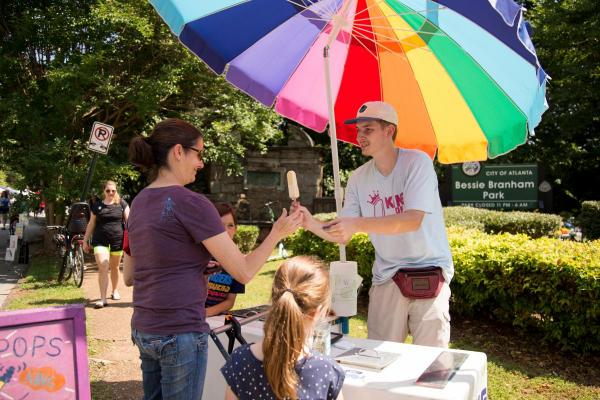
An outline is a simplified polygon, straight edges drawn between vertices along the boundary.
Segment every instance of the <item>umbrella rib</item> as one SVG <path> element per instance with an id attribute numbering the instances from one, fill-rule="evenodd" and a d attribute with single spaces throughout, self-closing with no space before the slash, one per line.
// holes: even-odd
<path id="1" fill-rule="evenodd" d="M 375 16 L 367 18 L 359 18 L 354 20 L 357 21 L 369 21 L 375 19 L 380 19 L 405 15 L 415 15 L 420 14 L 418 15 L 423 16 L 422 13 L 426 13 L 430 11 L 439 10 L 444 10 L 448 8 L 445 6 L 439 6 L 438 8 L 434 9 L 429 9 L 417 11 L 401 12 L 390 15 L 385 15 Z M 384 0 L 381 0 L 376 2 L 378 4 L 386 1 Z M 360 12 L 364 11 L 365 10 L 361 10 Z M 357 14 L 354 15 L 358 15 L 358 12 Z"/>
<path id="2" fill-rule="evenodd" d="M 392 38 L 379 33 L 375 33 L 375 35 L 383 37 L 385 39 L 389 39 L 391 42 L 404 44 L 411 47 L 411 51 L 413 49 L 420 49 L 426 51 L 431 52 L 431 50 L 425 47 L 421 46 L 417 46 L 412 42 L 406 41 L 396 38 Z M 394 51 L 379 42 L 372 40 L 379 46 L 380 46 L 393 53 L 398 53 L 398 51 Z M 354 28 L 366 32 L 372 32 L 368 30 L 363 28 L 357 27 Z M 404 57 L 404 53 L 402 52 L 402 53 Z"/>
<path id="3" fill-rule="evenodd" d="M 387 29 L 395 31 L 399 31 L 410 32 L 426 34 L 434 36 L 440 36 L 447 37 L 447 35 L 443 33 L 434 33 L 429 31 L 417 30 L 410 29 L 404 28 L 396 28 L 389 26 L 378 25 L 362 24 L 354 24 L 354 26 L 369 27 L 373 27 L 378 28 Z"/>
<path id="4" fill-rule="evenodd" d="M 377 46 L 379 46 L 386 50 L 390 53 L 394 55 L 399 56 L 405 59 L 406 59 L 406 55 L 402 52 L 396 51 L 398 50 L 393 50 L 377 41 L 368 37 L 361 32 L 354 32 L 358 35 L 363 38 L 372 42 Z M 367 51 L 371 51 L 363 44 L 365 43 L 360 42 Z M 379 57 L 377 55 L 376 59 L 379 61 Z"/>
<path id="5" fill-rule="evenodd" d="M 318 3 L 309 0 L 302 0 L 310 2 L 309 6 L 304 5 L 306 4 L 301 4 L 295 1 L 291 0 L 285 0 L 289 3 L 297 6 L 301 8 L 306 11 L 307 10 L 314 11 L 309 8 L 313 6 Z M 330 17 L 336 13 L 336 11 L 334 7 L 330 5 L 325 7 L 324 8 L 323 12 Z M 328 19 L 323 19 L 323 21 L 328 21 Z M 317 19 L 315 18 L 308 18 L 311 19 Z"/>
<path id="6" fill-rule="evenodd" d="M 373 6 L 378 5 L 386 0 L 375 0 L 372 5 L 370 5 L 363 9 L 359 11 L 354 14 L 354 19 L 356 22 L 356 16 L 367 11 L 373 7 Z M 370 20 L 370 16 L 369 18 L 365 18 L 368 20 Z"/>
<path id="7" fill-rule="evenodd" d="M 351 32 L 352 37 L 353 37 L 362 45 L 364 49 L 370 53 L 375 59 L 379 64 L 379 59 L 377 55 L 376 55 L 360 40 L 358 35 L 363 38 L 366 39 L 371 40 L 373 39 L 368 38 L 364 35 L 359 33 L 360 32 L 356 32 L 356 36 L 354 32 Z"/>
<path id="8" fill-rule="evenodd" d="M 335 6 L 336 3 L 333 1 L 332 1 L 329 6 L 329 14 L 327 14 L 331 17 L 337 13 L 338 11 Z M 340 4 L 343 4 L 343 0 L 342 3 Z"/>
<path id="9" fill-rule="evenodd" d="M 383 3 L 387 3 L 386 0 L 374 0 L 373 3 L 365 8 L 354 14 L 355 20 L 354 18 L 355 21 L 360 20 L 370 20 L 376 17 L 371 17 L 359 19 L 356 19 L 356 16 L 366 11 L 367 11 L 375 6 L 378 6 Z M 416 15 L 420 13 L 421 12 L 419 11 L 411 11 L 409 12 L 395 14 L 398 15 Z M 420 11 L 422 12 L 426 12 L 431 10 L 427 9 L 423 11 Z M 435 9 L 439 9 L 439 7 Z"/>

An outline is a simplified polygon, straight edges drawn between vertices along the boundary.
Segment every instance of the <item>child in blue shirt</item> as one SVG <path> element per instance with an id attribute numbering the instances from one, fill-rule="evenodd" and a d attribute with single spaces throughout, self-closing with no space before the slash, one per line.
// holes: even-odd
<path id="1" fill-rule="evenodd" d="M 206 309 L 206 317 L 218 315 L 233 308 L 237 293 L 245 293 L 245 286 L 236 280 L 228 273 L 224 269 L 209 276 L 207 297 L 205 305 Z M 231 240 L 237 231 L 237 223 L 235 213 L 233 209 L 229 204 L 223 203 L 217 203 L 215 206 L 220 216 L 224 227 Z M 211 261 L 208 266 L 214 268 L 218 267 L 218 263 Z"/>

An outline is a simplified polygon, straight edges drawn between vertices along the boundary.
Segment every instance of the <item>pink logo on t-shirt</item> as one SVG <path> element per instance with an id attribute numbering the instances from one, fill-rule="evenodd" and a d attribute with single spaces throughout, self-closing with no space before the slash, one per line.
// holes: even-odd
<path id="1" fill-rule="evenodd" d="M 404 209 L 404 202 L 403 193 L 397 194 L 393 196 L 382 197 L 378 191 L 373 191 L 373 195 L 369 195 L 368 203 L 373 206 L 373 217 L 386 216 L 386 210 L 393 210 L 397 214 L 402 213 Z M 378 208 L 382 209 L 378 215 Z"/>
<path id="2" fill-rule="evenodd" d="M 374 217 L 381 216 L 385 216 L 385 210 L 384 203 L 378 191 L 373 191 L 373 195 L 369 195 L 369 198 L 368 203 L 372 205 L 373 207 L 373 215 Z M 377 208 L 380 207 L 381 209 L 381 215 L 377 215 Z"/>

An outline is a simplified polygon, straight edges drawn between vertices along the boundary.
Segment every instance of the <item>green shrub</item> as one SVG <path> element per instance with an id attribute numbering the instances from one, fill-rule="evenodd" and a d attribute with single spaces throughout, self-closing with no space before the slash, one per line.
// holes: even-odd
<path id="1" fill-rule="evenodd" d="M 237 225 L 237 231 L 233 239 L 240 249 L 241 253 L 247 253 L 251 251 L 255 246 L 259 235 L 259 227 L 252 225 Z"/>
<path id="2" fill-rule="evenodd" d="M 580 243 L 548 238 L 531 239 L 525 235 L 489 235 L 478 231 L 461 228 L 450 228 L 449 235 L 456 272 L 451 285 L 453 293 L 453 310 L 461 313 L 490 316 L 500 321 L 524 328 L 533 328 L 542 332 L 544 341 L 555 343 L 565 349 L 584 351 L 600 351 L 600 251 L 600 241 Z"/>
<path id="3" fill-rule="evenodd" d="M 599 239 L 600 237 L 600 201 L 583 201 L 581 211 L 577 219 L 578 225 L 582 228 L 582 232 L 584 237 L 590 240 Z"/>
<path id="4" fill-rule="evenodd" d="M 455 266 L 455 277 L 451 283 L 452 293 L 452 311 L 472 315 L 484 315 L 506 323 L 512 324 L 525 330 L 534 329 L 541 332 L 545 341 L 557 344 L 562 348 L 580 351 L 600 351 L 600 256 L 600 241 L 581 243 L 548 238 L 533 239 L 523 234 L 487 234 L 478 230 L 454 227 L 447 229 Z M 329 262 L 339 259 L 337 245 L 327 242 L 304 230 L 300 230 L 288 238 L 286 246 L 298 254 L 316 255 Z M 371 269 L 374 259 L 374 250 L 366 234 L 355 234 L 347 247 L 347 258 L 358 262 L 358 270 L 364 280 L 364 287 L 368 288 L 371 283 Z"/>
<path id="5" fill-rule="evenodd" d="M 500 233 L 525 234 L 533 238 L 537 238 L 546 236 L 551 237 L 555 237 L 560 228 L 562 218 L 557 215 L 515 211 L 510 212 L 489 210 L 470 207 L 445 207 L 444 212 L 445 222 L 447 227 L 456 226 L 467 228 L 476 229 L 488 233 Z"/>
<path id="6" fill-rule="evenodd" d="M 488 211 L 484 221 L 484 231 L 487 233 L 502 233 L 525 234 L 532 238 L 551 237 L 555 237 L 561 226 L 562 218 L 557 215 L 514 211 L 510 212 L 494 211 Z"/>
<path id="7" fill-rule="evenodd" d="M 332 213 L 325 213 L 315 214 L 314 217 L 319 220 L 325 222 L 330 221 L 336 218 L 336 216 L 337 216 L 335 212 L 330 212 Z"/>
<path id="8" fill-rule="evenodd" d="M 460 226 L 466 228 L 476 229 L 484 231 L 485 227 L 484 223 L 485 217 L 489 212 L 488 210 L 480 208 L 456 206 L 451 207 L 445 207 L 443 210 L 445 223 L 447 227 L 454 226 Z"/>

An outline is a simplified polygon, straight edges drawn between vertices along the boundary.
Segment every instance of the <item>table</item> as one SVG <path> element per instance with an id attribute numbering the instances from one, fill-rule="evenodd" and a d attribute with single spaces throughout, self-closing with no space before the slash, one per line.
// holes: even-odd
<path id="1" fill-rule="evenodd" d="M 484 353 L 449 349 L 448 351 L 467 353 L 468 357 L 461 367 L 443 389 L 431 388 L 415 384 L 418 377 L 444 349 L 392 342 L 353 338 L 345 336 L 343 340 L 351 342 L 358 347 L 396 353 L 400 353 L 400 357 L 390 365 L 381 371 L 376 372 L 341 364 L 345 370 L 359 370 L 363 372 L 362 377 L 356 378 L 350 373 L 346 374 L 343 392 L 345 399 L 367 399 L 371 398 L 379 400 L 448 399 L 487 400 L 487 358 Z M 345 351 L 337 348 L 335 343 L 330 356 L 335 356 Z"/>
<path id="2" fill-rule="evenodd" d="M 354 338 L 345 335 L 343 341 L 359 347 L 391 352 L 400 353 L 399 359 L 381 371 L 377 372 L 351 366 L 341 365 L 346 370 L 359 370 L 363 372 L 362 377 L 355 378 L 352 373 L 347 374 L 343 388 L 343 392 L 345 400 L 362 400 L 366 399 L 389 400 L 443 399 L 448 400 L 487 400 L 487 358 L 484 353 L 458 350 L 449 351 L 463 352 L 469 355 L 459 370 L 443 389 L 430 388 L 414 384 L 417 379 L 443 349 L 431 347 Z M 225 361 L 213 341 L 209 337 L 209 353 L 207 373 L 204 387 L 203 400 L 219 400 L 224 398 L 225 388 L 225 381 L 219 370 L 224 365 Z M 263 323 L 258 320 L 242 326 L 243 336 L 249 344 L 263 338 Z M 207 319 L 212 329 L 224 325 L 224 316 L 215 316 Z M 338 349 L 334 343 L 331 356 L 333 357 L 346 350 Z M 227 348 L 228 338 L 224 333 L 218 336 Z"/>

